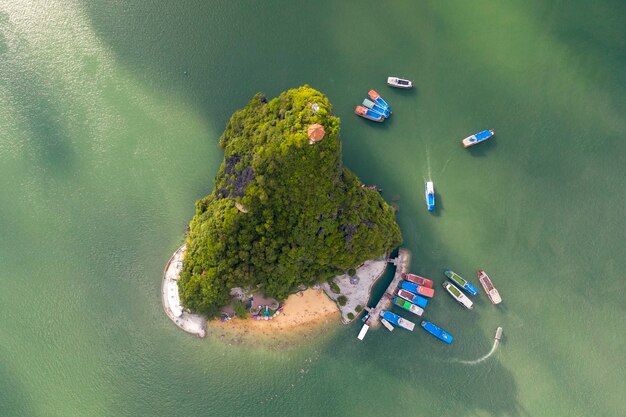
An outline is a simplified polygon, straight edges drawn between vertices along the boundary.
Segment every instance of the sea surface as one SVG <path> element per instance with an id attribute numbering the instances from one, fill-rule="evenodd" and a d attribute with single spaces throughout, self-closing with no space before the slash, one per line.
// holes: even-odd
<path id="1" fill-rule="evenodd" d="M 456 0 L 442 1 L 202 1 L 2 0 L 0 8 L 0 416 L 520 416 L 616 417 L 626 415 L 625 235 L 626 225 L 626 13 L 623 1 Z M 366 183 L 382 186 L 384 198 L 399 205 L 398 220 L 412 258 L 412 272 L 435 279 L 437 294 L 426 310 L 426 317 L 456 336 L 449 347 L 422 331 L 370 331 L 363 343 L 356 340 L 360 324 L 331 326 L 323 336 L 283 350 L 192 337 L 178 330 L 163 313 L 159 296 L 163 266 L 182 240 L 196 200 L 210 192 L 223 155 L 216 143 L 230 115 L 260 90 L 270 96 L 306 83 L 328 95 L 342 121 L 343 161 Z M 474 271 L 484 267 L 502 294 L 504 304 L 494 308 L 482 292 L 472 312 L 460 308 L 441 288 L 444 268 L 451 268 L 478 285 Z M 356 117 L 352 110 L 373 87 L 393 106 L 393 116 L 381 126 Z M 496 138 L 469 151 L 462 148 L 459 139 L 489 127 L 496 130 Z M 424 180 L 431 178 L 437 191 L 437 212 L 427 214 L 423 194 Z M 415 90 L 393 90 L 384 84 L 389 74 L 414 79 Z M 492 348 L 496 327 L 504 327 L 504 339 L 491 355 L 478 363 Z"/>

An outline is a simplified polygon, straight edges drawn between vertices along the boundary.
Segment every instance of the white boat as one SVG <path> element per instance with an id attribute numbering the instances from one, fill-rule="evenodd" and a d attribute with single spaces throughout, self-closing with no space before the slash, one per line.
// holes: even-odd
<path id="1" fill-rule="evenodd" d="M 496 305 L 502 302 L 501 296 L 498 291 L 494 286 L 488 275 L 486 274 L 484 270 L 478 270 L 478 276 L 479 280 L 492 303 Z"/>
<path id="2" fill-rule="evenodd" d="M 498 327 L 496 331 L 495 338 L 495 340 L 500 341 L 502 337 L 503 329 L 502 327 Z"/>
<path id="3" fill-rule="evenodd" d="M 413 87 L 413 85 L 412 81 L 406 79 L 402 79 L 397 77 L 388 77 L 387 82 L 388 85 L 393 87 L 405 89 L 409 89 Z"/>
<path id="4" fill-rule="evenodd" d="M 369 328 L 369 325 L 365 324 L 364 323 L 361 329 L 357 338 L 359 339 L 357 340 L 363 340 Z"/>
<path id="5" fill-rule="evenodd" d="M 466 296 L 455 286 L 449 282 L 443 282 L 443 286 L 447 291 L 457 302 L 463 306 L 468 309 L 473 309 L 473 302 Z"/>
<path id="6" fill-rule="evenodd" d="M 425 195 L 427 206 L 428 211 L 432 212 L 435 208 L 435 198 L 434 185 L 432 181 L 427 181 L 425 185 Z"/>
<path id="7" fill-rule="evenodd" d="M 394 328 L 393 327 L 388 321 L 383 318 L 380 319 L 380 320 L 383 325 L 390 331 L 393 331 Z"/>

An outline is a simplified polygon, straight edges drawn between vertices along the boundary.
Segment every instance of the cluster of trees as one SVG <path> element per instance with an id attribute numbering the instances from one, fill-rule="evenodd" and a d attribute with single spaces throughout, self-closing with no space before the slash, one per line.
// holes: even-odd
<path id="1" fill-rule="evenodd" d="M 246 107 L 233 115 L 219 141 L 224 153 L 224 160 L 218 172 L 213 192 L 196 203 L 196 212 L 191 222 L 179 285 L 182 304 L 188 309 L 212 317 L 217 315 L 221 306 L 228 304 L 230 289 L 234 287 L 259 288 L 269 296 L 283 300 L 300 285 L 309 286 L 354 268 L 366 260 L 379 256 L 398 246 L 402 239 L 393 208 L 388 205 L 376 191 L 364 188 L 356 176 L 342 165 L 339 136 L 340 120 L 332 114 L 331 107 L 325 95 L 307 86 L 284 92 L 269 102 L 258 93 Z M 306 130 L 313 123 L 322 124 L 326 134 L 320 142 L 310 144 Z"/>

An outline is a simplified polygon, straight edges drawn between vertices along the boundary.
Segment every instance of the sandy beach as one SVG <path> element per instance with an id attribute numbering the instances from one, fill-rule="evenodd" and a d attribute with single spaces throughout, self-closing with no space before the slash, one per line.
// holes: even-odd
<path id="1" fill-rule="evenodd" d="M 303 335 L 311 335 L 330 327 L 339 327 L 340 314 L 335 302 L 329 299 L 321 289 L 309 289 L 292 295 L 285 301 L 281 314 L 271 320 L 266 321 L 249 318 L 243 320 L 237 318 L 224 322 L 215 320 L 207 322 L 207 332 L 210 336 L 224 339 L 229 343 L 239 344 L 243 342 L 247 343 L 253 341 L 263 344 L 286 346 L 297 343 L 297 340 L 301 340 Z"/>

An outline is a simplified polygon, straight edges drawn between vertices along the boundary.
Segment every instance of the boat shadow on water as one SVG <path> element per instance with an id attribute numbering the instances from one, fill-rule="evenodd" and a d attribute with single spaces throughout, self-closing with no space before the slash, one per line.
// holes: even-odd
<path id="1" fill-rule="evenodd" d="M 357 118 L 363 123 L 374 129 L 381 130 L 385 130 L 385 131 L 390 129 L 390 127 L 393 123 L 394 116 L 392 114 L 389 119 L 382 120 L 384 121 L 382 122 L 377 122 L 371 121 L 361 117 Z"/>
<path id="2" fill-rule="evenodd" d="M 414 86 L 413 88 L 407 89 L 394 88 L 390 87 L 388 93 L 387 91 L 383 94 L 384 96 L 397 97 L 415 97 L 418 95 L 418 91 L 417 87 Z M 395 101 L 393 100 L 389 100 L 389 103 L 391 104 Z"/>
<path id="3" fill-rule="evenodd" d="M 488 140 L 468 148 L 467 149 L 472 157 L 485 157 L 494 150 L 497 146 L 498 141 L 497 140 L 497 135 L 495 135 Z"/>

